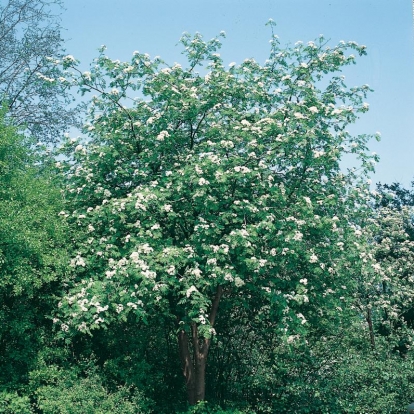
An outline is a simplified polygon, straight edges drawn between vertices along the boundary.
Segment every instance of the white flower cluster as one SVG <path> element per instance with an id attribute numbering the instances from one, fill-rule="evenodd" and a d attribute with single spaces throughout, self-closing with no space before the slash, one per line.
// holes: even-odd
<path id="1" fill-rule="evenodd" d="M 311 263 L 316 263 L 318 262 L 318 258 L 314 253 L 310 256 L 309 261 Z"/>
<path id="2" fill-rule="evenodd" d="M 68 64 L 77 62 L 76 61 L 76 59 L 71 55 L 66 55 L 68 56 L 64 56 L 62 60 L 64 60 L 62 61 Z"/>
<path id="3" fill-rule="evenodd" d="M 295 118 L 298 119 L 306 119 L 306 117 L 302 114 L 298 112 L 295 112 L 294 115 Z"/>
<path id="4" fill-rule="evenodd" d="M 251 172 L 252 171 L 248 168 L 244 166 L 236 166 L 235 168 L 234 166 L 234 171 L 243 173 L 244 174 Z"/>
<path id="5" fill-rule="evenodd" d="M 303 234 L 301 232 L 297 231 L 295 231 L 295 233 L 293 237 L 293 240 L 296 241 L 302 241 L 303 237 Z"/>
<path id="6" fill-rule="evenodd" d="M 199 318 L 200 323 L 204 325 L 205 324 L 207 323 L 207 319 L 205 313 L 206 312 L 202 309 L 200 309 L 200 313 Z"/>
<path id="7" fill-rule="evenodd" d="M 169 135 L 168 131 L 164 131 L 166 130 L 162 131 L 158 134 L 158 135 L 156 139 L 159 141 L 165 141 L 163 140 L 167 137 L 169 137 Z"/>
<path id="8" fill-rule="evenodd" d="M 234 282 L 236 287 L 240 287 L 244 285 L 245 283 L 241 278 L 237 276 L 237 277 L 234 278 Z"/>
<path id="9" fill-rule="evenodd" d="M 202 177 L 201 177 L 198 182 L 198 186 L 199 185 L 201 186 L 210 184 L 209 181 Z"/>
<path id="10" fill-rule="evenodd" d="M 55 80 L 54 78 L 50 78 L 42 74 L 43 73 L 38 72 L 37 74 L 36 72 L 36 75 L 38 78 L 50 83 L 54 82 Z"/>
<path id="11" fill-rule="evenodd" d="M 296 315 L 297 317 L 301 322 L 301 324 L 305 324 L 307 321 L 303 314 L 301 313 L 299 313 Z"/>
<path id="12" fill-rule="evenodd" d="M 71 267 L 82 266 L 80 267 L 85 267 L 86 265 L 85 259 L 83 258 L 78 254 L 75 258 L 71 259 L 70 265 Z"/>
<path id="13" fill-rule="evenodd" d="M 229 246 L 225 244 L 220 244 L 222 245 L 211 245 L 209 246 L 213 251 L 215 253 L 219 252 L 221 249 L 224 254 L 228 254 L 229 250 Z"/>
<path id="14" fill-rule="evenodd" d="M 197 278 L 200 278 L 202 273 L 202 271 L 197 267 L 192 269 L 188 272 L 193 275 Z"/>
<path id="15" fill-rule="evenodd" d="M 325 155 L 325 152 L 323 151 L 313 150 L 313 154 L 315 158 L 318 158 Z"/>
<path id="16" fill-rule="evenodd" d="M 136 192 L 134 192 L 133 196 L 137 197 L 136 198 L 135 208 L 139 210 L 145 211 L 147 210 L 146 203 L 147 203 L 152 200 L 156 200 L 157 196 L 153 193 L 146 189 L 143 191 L 139 191 L 139 187 Z"/>
<path id="17" fill-rule="evenodd" d="M 198 292 L 197 288 L 193 285 L 188 289 L 187 289 L 186 293 L 186 297 L 189 298 L 193 292 Z"/>
<path id="18" fill-rule="evenodd" d="M 234 143 L 232 141 L 226 140 L 222 140 L 221 142 L 220 140 L 220 145 L 224 148 L 225 148 L 229 149 L 234 148 Z"/>

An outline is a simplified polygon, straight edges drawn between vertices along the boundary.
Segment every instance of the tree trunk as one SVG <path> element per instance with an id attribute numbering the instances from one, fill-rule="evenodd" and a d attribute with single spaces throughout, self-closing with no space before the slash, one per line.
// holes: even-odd
<path id="1" fill-rule="evenodd" d="M 187 333 L 183 330 L 180 330 L 178 336 L 178 340 L 180 356 L 183 372 L 186 382 L 187 394 L 187 398 L 190 405 L 195 405 L 197 401 L 195 393 L 195 376 L 193 363 L 189 347 L 189 342 Z"/>
<path id="2" fill-rule="evenodd" d="M 178 340 L 179 350 L 183 373 L 186 381 L 188 403 L 195 406 L 196 403 L 205 399 L 205 377 L 208 353 L 211 341 L 211 338 L 199 338 L 197 324 L 193 322 L 191 325 L 191 342 L 186 331 L 182 329 L 178 334 Z M 219 304 L 222 294 L 222 287 L 218 285 L 209 316 L 209 322 L 212 329 L 215 322 Z"/>
<path id="3" fill-rule="evenodd" d="M 196 392 L 195 390 L 196 398 L 196 402 L 205 400 L 205 377 L 207 357 L 208 352 L 204 353 L 200 353 L 196 359 L 195 363 L 196 383 Z"/>

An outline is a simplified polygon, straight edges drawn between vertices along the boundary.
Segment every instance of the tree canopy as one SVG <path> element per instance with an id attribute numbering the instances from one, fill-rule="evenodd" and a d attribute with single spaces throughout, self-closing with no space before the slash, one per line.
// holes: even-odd
<path id="1" fill-rule="evenodd" d="M 69 140 L 63 150 L 70 159 L 59 166 L 66 180 L 67 206 L 64 212 L 70 222 L 82 229 L 72 261 L 73 281 L 59 309 L 67 315 L 61 322 L 61 329 L 89 332 L 127 318 L 130 313 L 145 321 L 156 314 L 175 322 L 178 335 L 178 342 L 190 404 L 205 398 L 205 366 L 212 337 L 226 334 L 214 330 L 220 303 L 225 302 L 229 318 L 235 307 L 261 303 L 260 310 L 287 341 L 297 337 L 310 325 L 321 325 L 321 315 L 339 316 L 345 288 L 351 283 L 349 261 L 359 254 L 357 246 L 362 234 L 358 228 L 367 209 L 368 184 L 352 172 L 344 173 L 339 166 L 342 154 L 353 153 L 360 159 L 365 174 L 372 170 L 371 156 L 366 153 L 367 135 L 351 136 L 345 127 L 368 109 L 363 99 L 369 90 L 368 86 L 347 89 L 343 78 L 335 73 L 343 66 L 354 63 L 355 56 L 346 52 L 350 49 L 363 56 L 365 48 L 351 42 L 328 48 L 324 38 L 288 49 L 281 49 L 276 36 L 272 36 L 270 57 L 263 66 L 252 59 L 225 68 L 218 51 L 221 45 L 218 37 L 206 43 L 200 35 L 184 35 L 182 40 L 189 66 L 167 65 L 161 59 L 135 53 L 130 62 L 113 61 L 102 52 L 89 72 L 80 73 L 74 59 L 67 58 L 65 68 L 73 68 L 73 82 L 84 92 L 98 92 L 90 104 L 90 120 L 86 127 L 91 140 L 85 143 Z M 131 91 L 143 94 L 134 98 L 130 107 L 126 106 Z M 196 70 L 205 66 L 205 76 Z"/>

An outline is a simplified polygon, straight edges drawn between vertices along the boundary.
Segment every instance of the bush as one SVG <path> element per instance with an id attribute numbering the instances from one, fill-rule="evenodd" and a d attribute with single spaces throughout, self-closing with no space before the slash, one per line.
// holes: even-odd
<path id="1" fill-rule="evenodd" d="M 102 376 L 95 370 L 91 369 L 85 372 L 73 369 L 63 369 L 57 366 L 50 366 L 32 374 L 35 383 L 37 381 L 44 383 L 35 390 L 36 407 L 44 414 L 111 414 L 115 413 L 132 414 L 142 414 L 151 412 L 151 403 L 137 389 L 125 385 L 112 389 L 105 385 Z"/>
<path id="2" fill-rule="evenodd" d="M 30 402 L 29 397 L 25 396 L 20 396 L 15 392 L 10 392 L 4 391 L 0 393 L 0 414 L 29 414 L 33 413 Z"/>

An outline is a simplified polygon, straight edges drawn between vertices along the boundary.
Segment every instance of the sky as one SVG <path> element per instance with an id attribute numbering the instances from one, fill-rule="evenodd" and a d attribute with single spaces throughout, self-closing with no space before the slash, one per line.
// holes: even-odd
<path id="1" fill-rule="evenodd" d="M 194 0 L 64 0 L 65 10 L 62 17 L 63 36 L 66 40 L 66 52 L 80 60 L 82 69 L 87 70 L 101 45 L 107 45 L 106 53 L 111 59 L 129 60 L 135 51 L 161 57 L 169 63 L 185 63 L 178 42 L 183 32 L 200 32 L 207 40 L 224 30 L 227 35 L 220 53 L 226 63 L 235 62 L 240 63 L 247 58 L 254 58 L 262 64 L 268 56 L 271 31 L 265 24 L 271 17 L 277 24 L 275 31 L 282 45 L 293 44 L 299 40 L 306 42 L 314 39 L 323 34 L 332 47 L 340 41 L 354 41 L 367 46 L 368 56 L 358 58 L 357 63 L 344 71 L 348 87 L 367 84 L 375 91 L 368 96 L 370 110 L 349 130 L 354 134 L 373 134 L 381 131 L 382 138 L 379 143 L 372 139 L 369 145 L 370 151 L 378 153 L 381 158 L 372 181 L 386 183 L 399 182 L 408 187 L 414 179 L 414 39 L 413 4 L 410 0 Z"/>

